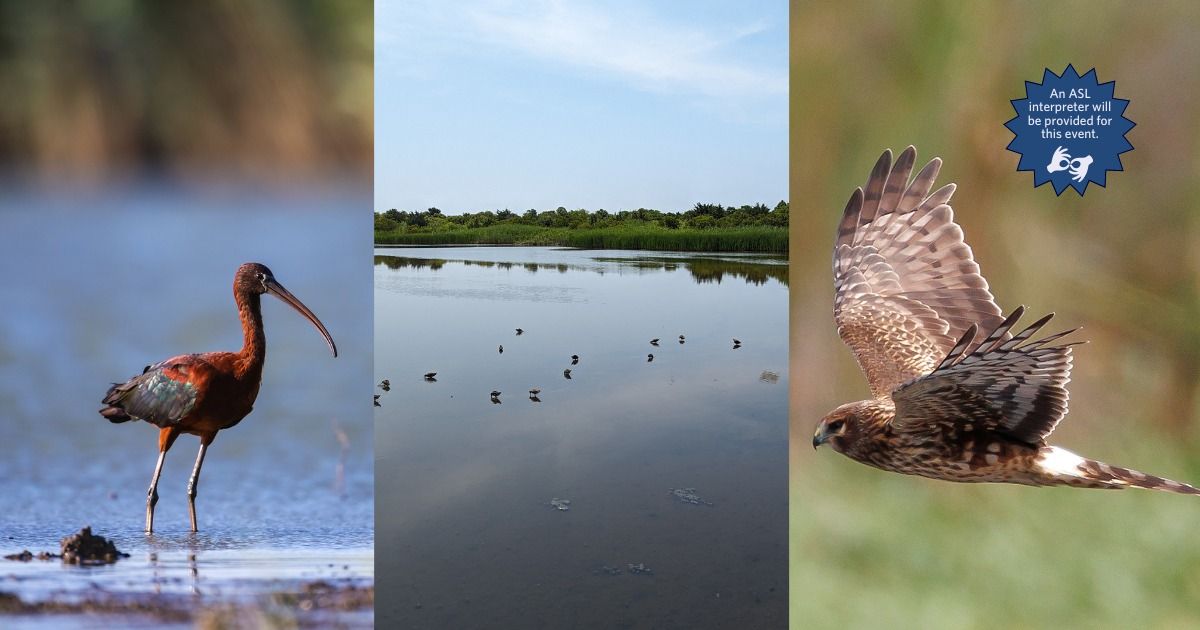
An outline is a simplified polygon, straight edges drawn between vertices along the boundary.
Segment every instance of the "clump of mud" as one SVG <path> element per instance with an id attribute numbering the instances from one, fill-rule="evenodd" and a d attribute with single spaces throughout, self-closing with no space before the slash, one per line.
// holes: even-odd
<path id="1" fill-rule="evenodd" d="M 49 560 L 59 558 L 59 555 L 46 552 L 41 552 L 35 555 L 27 549 L 19 553 L 4 556 L 4 559 L 25 562 L 29 562 L 34 559 L 43 560 Z"/>
<path id="2" fill-rule="evenodd" d="M 126 558 L 130 555 L 120 552 L 110 540 L 92 533 L 90 525 L 76 533 L 65 537 L 60 541 L 61 553 L 57 554 L 43 551 L 35 555 L 28 550 L 4 556 L 5 559 L 24 562 L 28 562 L 34 559 L 43 560 L 61 559 L 65 563 L 84 565 L 94 565 L 111 564 L 122 558 Z"/>
<path id="3" fill-rule="evenodd" d="M 61 541 L 61 555 L 63 562 L 83 565 L 110 564 L 130 555 L 118 551 L 113 542 L 101 536 L 94 535 L 89 526 L 83 528 L 80 532 L 64 537 Z"/>

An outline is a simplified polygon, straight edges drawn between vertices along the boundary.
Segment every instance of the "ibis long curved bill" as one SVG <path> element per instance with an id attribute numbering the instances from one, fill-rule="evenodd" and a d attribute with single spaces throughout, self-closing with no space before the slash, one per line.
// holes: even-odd
<path id="1" fill-rule="evenodd" d="M 267 292 L 275 296 L 293 308 L 312 323 L 322 335 L 330 348 L 334 357 L 337 357 L 337 349 L 334 341 L 329 333 L 318 317 L 297 298 L 273 278 L 269 277 L 263 281 Z"/>

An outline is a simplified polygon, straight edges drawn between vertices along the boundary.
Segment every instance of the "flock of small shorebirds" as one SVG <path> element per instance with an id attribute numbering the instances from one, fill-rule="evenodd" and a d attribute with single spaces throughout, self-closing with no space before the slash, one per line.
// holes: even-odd
<path id="1" fill-rule="evenodd" d="M 541 402 L 539 395 L 542 391 L 538 386 L 528 390 L 530 401 L 537 403 Z M 497 390 L 493 390 L 489 393 L 492 404 L 501 404 L 500 396 L 502 392 Z M 391 384 L 389 379 L 383 379 L 378 386 L 384 392 L 390 391 Z M 423 379 L 428 382 L 436 382 L 437 372 L 426 372 Z M 572 368 L 565 368 L 562 375 L 568 380 L 572 379 Z M 736 338 L 732 338 L 733 348 L 735 350 L 742 348 L 742 342 Z M 580 356 L 574 353 L 571 357 L 571 365 L 577 365 L 580 360 Z M 374 406 L 378 407 L 382 406 L 380 402 L 381 394 L 374 394 Z M 660 338 L 650 339 L 650 346 L 660 347 Z M 686 344 L 686 336 L 681 334 L 678 338 L 678 344 Z M 521 328 L 515 328 L 515 336 L 522 336 L 525 331 Z M 653 362 L 655 357 L 654 353 L 647 353 L 647 362 Z M 502 355 L 505 347 L 499 344 L 498 351 Z"/>

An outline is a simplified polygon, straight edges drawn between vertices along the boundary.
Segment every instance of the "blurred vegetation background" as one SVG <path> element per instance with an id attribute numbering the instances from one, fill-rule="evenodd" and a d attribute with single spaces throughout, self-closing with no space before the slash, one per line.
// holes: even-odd
<path id="1" fill-rule="evenodd" d="M 810 3 L 793 0 L 791 7 L 791 340 L 792 363 L 791 618 L 793 627 L 1037 628 L 1048 627 L 1200 628 L 1200 500 L 1137 490 L 1114 492 L 953 484 L 880 473 L 825 450 L 814 455 L 809 439 L 818 419 L 840 403 L 866 398 L 869 389 L 832 324 L 831 252 L 836 223 L 853 188 L 863 185 L 881 150 L 917 146 L 919 166 L 936 155 L 946 160 L 937 185 L 955 181 L 954 211 L 1002 309 L 1024 304 L 1034 313 L 1055 312 L 1057 329 L 1084 326 L 1076 335 L 1092 342 L 1076 350 L 1070 412 L 1051 442 L 1099 459 L 1195 483 L 1200 481 L 1200 78 L 1200 4 L 1184 2 L 898 2 Z M 1045 67 L 1059 74 L 1069 62 L 1116 84 L 1116 97 L 1132 100 L 1126 113 L 1137 125 L 1128 135 L 1136 150 L 1122 155 L 1125 172 L 1109 173 L 1107 189 L 1090 186 L 1085 196 L 1033 186 L 1031 172 L 1015 172 L 1018 156 L 1004 149 L 1013 137 L 1002 125 L 1015 114 L 1009 100 L 1025 97 L 1024 80 L 1040 81 Z"/>
<path id="2" fill-rule="evenodd" d="M 0 174 L 18 181 L 84 183 L 131 177 L 182 179 L 213 177 L 275 181 L 347 174 L 370 178 L 373 142 L 373 3 L 368 0 L 345 0 L 157 2 L 153 0 L 53 0 L 44 2 L 0 1 Z"/>

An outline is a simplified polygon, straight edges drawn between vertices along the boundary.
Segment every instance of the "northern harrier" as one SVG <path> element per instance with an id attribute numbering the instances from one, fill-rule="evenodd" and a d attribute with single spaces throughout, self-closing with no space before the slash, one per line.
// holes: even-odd
<path id="1" fill-rule="evenodd" d="M 1052 318 L 1050 314 L 1014 334 L 1014 327 L 1025 309 L 1021 306 L 1005 318 L 995 302 L 948 204 L 956 186 L 952 183 L 930 193 L 942 160 L 934 158 L 910 183 L 916 152 L 910 145 L 893 164 L 890 149 L 879 158 L 864 189 L 855 189 L 845 209 L 834 249 L 835 319 L 839 334 L 852 351 L 871 388 L 872 398 L 839 406 L 820 421 L 813 438 L 814 448 L 824 444 L 859 462 L 889 471 L 957 482 L 1002 482 L 1041 486 L 1065 485 L 1090 488 L 1138 487 L 1198 495 L 1200 488 L 1088 459 L 1044 442 L 1067 412 L 1072 343 L 1059 341 L 1073 330 L 1030 340 Z"/>

